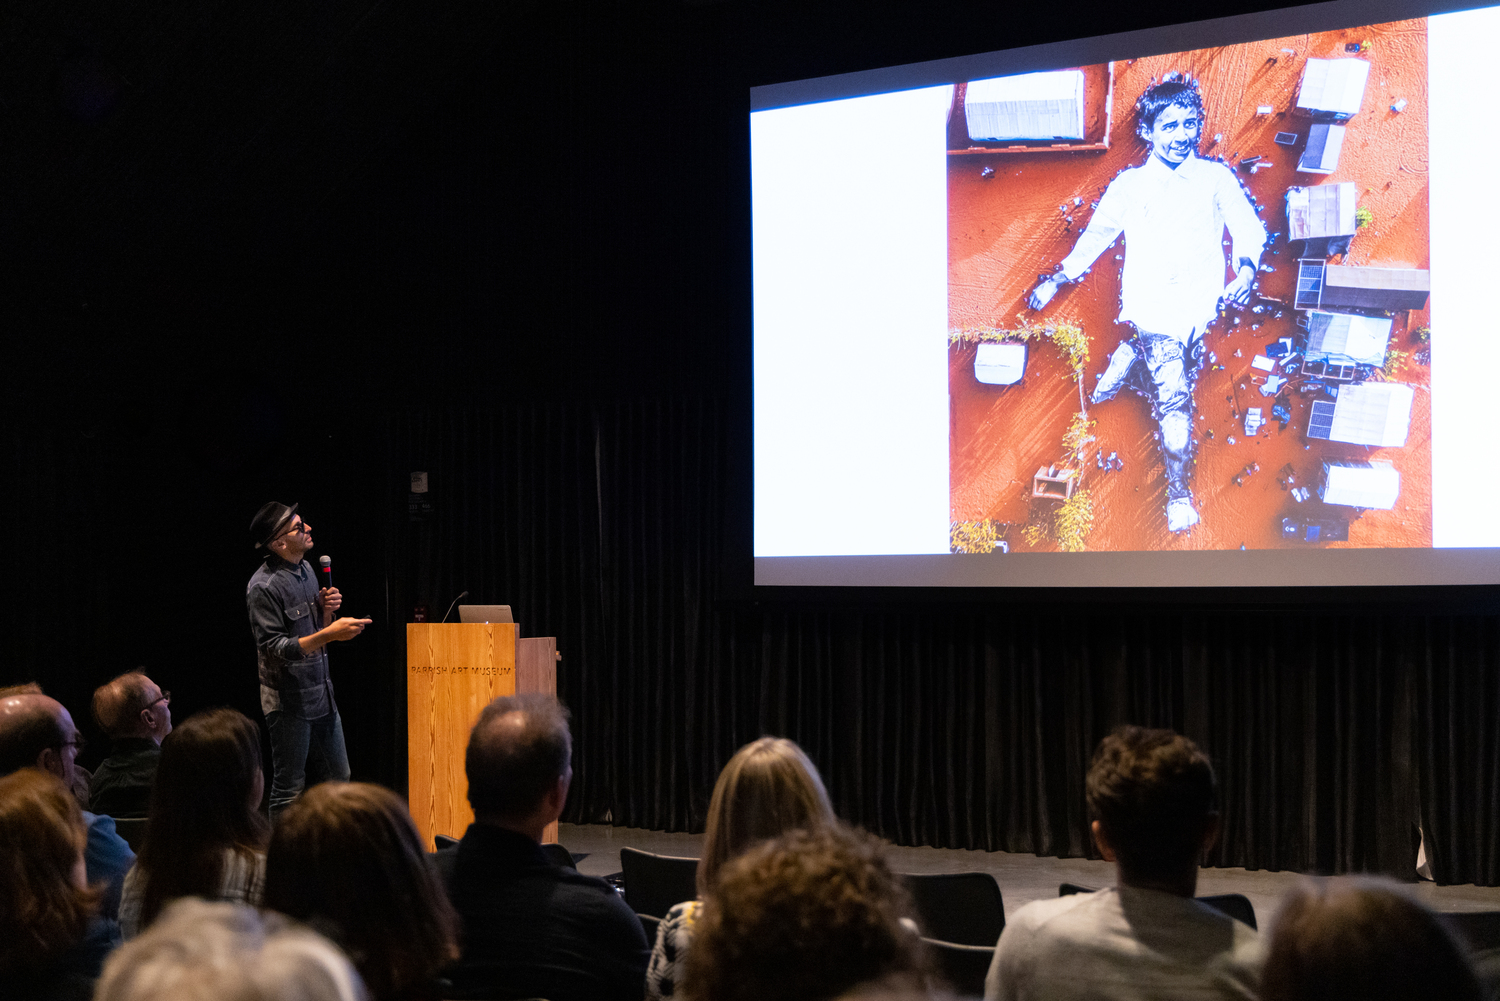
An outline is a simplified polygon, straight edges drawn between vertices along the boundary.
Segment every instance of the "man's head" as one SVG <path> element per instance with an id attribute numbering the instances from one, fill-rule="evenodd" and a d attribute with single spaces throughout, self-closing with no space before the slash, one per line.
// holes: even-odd
<path id="1" fill-rule="evenodd" d="M 1275 918 L 1262 974 L 1260 997 L 1266 1001 L 1366 1001 L 1373 999 L 1443 998 L 1447 1001 L 1476 1001 L 1485 995 L 1466 949 L 1437 915 L 1409 895 L 1400 885 L 1385 879 L 1359 877 L 1336 880 L 1305 881 L 1286 895 Z"/>
<path id="2" fill-rule="evenodd" d="M 55 700 L 42 694 L 40 688 L 34 684 L 14 687 L 0 692 L 0 776 L 24 767 L 37 767 L 50 772 L 71 787 L 74 779 L 74 763 L 79 750 L 86 744 L 67 709 Z"/>
<path id="3" fill-rule="evenodd" d="M 275 502 L 268 502 L 256 514 L 250 526 L 251 537 L 257 548 L 263 548 L 293 563 L 299 562 L 313 546 L 310 527 L 296 512 L 298 505 L 289 506 Z"/>
<path id="4" fill-rule="evenodd" d="M 103 1001 L 159 1001 L 163 999 L 212 998 L 220 1001 L 365 1001 L 369 994 L 346 956 L 332 943 L 311 929 L 293 924 L 280 915 L 233 903 L 211 903 L 195 897 L 182 897 L 171 905 L 139 936 L 111 954 L 93 995 Z"/>
<path id="5" fill-rule="evenodd" d="M 1106 857 L 1113 856 L 1125 882 L 1151 882 L 1176 878 L 1186 871 L 1196 872 L 1202 852 L 1217 833 L 1216 780 L 1208 759 L 1191 740 L 1169 730 L 1124 726 L 1105 737 L 1096 750 L 1086 781 L 1086 797 L 1097 840 Z"/>
<path id="6" fill-rule="evenodd" d="M 1197 149 L 1204 116 L 1204 106 L 1196 81 L 1184 75 L 1170 72 L 1162 80 L 1147 87 L 1136 103 L 1138 135 L 1152 146 L 1152 154 L 1168 166 L 1175 168 Z"/>
<path id="7" fill-rule="evenodd" d="M 158 744 L 171 730 L 170 696 L 139 669 L 120 675 L 95 691 L 92 704 L 94 716 L 103 731 L 113 739 L 138 738 L 154 740 Z"/>
<path id="8" fill-rule="evenodd" d="M 571 737 L 568 710 L 555 697 L 537 694 L 498 698 L 486 706 L 472 730 L 465 759 L 469 801 L 479 821 L 524 830 L 542 827 L 556 819 L 561 813 L 571 778 Z"/>

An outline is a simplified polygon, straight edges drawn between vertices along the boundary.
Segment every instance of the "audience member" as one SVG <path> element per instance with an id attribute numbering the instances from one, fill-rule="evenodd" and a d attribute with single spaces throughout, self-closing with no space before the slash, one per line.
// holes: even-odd
<path id="1" fill-rule="evenodd" d="M 1104 738 L 1095 753 L 1087 778 L 1086 793 L 1093 836 L 1104 858 L 1116 864 L 1117 884 L 1114 888 L 1026 904 L 1007 922 L 986 981 L 986 1001 L 1019 999 L 1255 998 L 1262 952 L 1254 930 L 1193 899 L 1201 857 L 1218 835 L 1213 767 L 1193 742 L 1170 731 L 1127 726 Z"/>
<path id="2" fill-rule="evenodd" d="M 923 975 L 919 940 L 914 925 L 902 921 L 911 909 L 908 896 L 885 862 L 883 845 L 874 837 L 841 825 L 831 824 L 812 830 L 796 830 L 754 848 L 724 868 L 696 926 L 679 993 L 693 1001 L 826 1001 L 869 981 L 906 977 L 920 985 Z"/>
<path id="3" fill-rule="evenodd" d="M 476 817 L 456 849 L 437 853 L 451 899 L 461 918 L 461 958 L 451 969 L 454 998 L 544 997 L 554 1001 L 641 1001 L 648 951 L 640 921 L 607 882 L 550 862 L 539 846 L 546 827 L 560 817 L 572 776 L 568 711 L 551 696 L 524 695 L 497 699 L 485 708 L 471 733 L 466 753 L 468 797 Z"/>
<path id="4" fill-rule="evenodd" d="M 250 907 L 228 903 L 213 903 L 190 898 L 172 903 L 146 933 L 117 950 L 106 964 L 94 1001 L 365 1001 L 367 995 L 357 973 L 337 947 L 311 929 L 295 926 L 278 915 L 262 915 Z"/>
<path id="5" fill-rule="evenodd" d="M 72 791 L 77 777 L 76 757 L 86 743 L 76 727 L 68 710 L 55 700 L 45 696 L 38 685 L 29 684 L 0 690 L 0 776 L 24 767 L 35 767 L 52 774 Z M 89 885 L 102 884 L 101 916 L 113 920 L 118 914 L 124 876 L 135 860 L 135 854 L 116 830 L 113 818 L 84 811 L 82 816 L 88 832 L 85 860 Z"/>
<path id="6" fill-rule="evenodd" d="M 784 738 L 763 737 L 739 749 L 721 771 L 711 796 L 703 852 L 697 871 L 699 900 L 683 902 L 671 908 L 660 926 L 647 971 L 647 999 L 671 998 L 681 974 L 694 927 L 701 914 L 702 900 L 711 894 L 724 865 L 755 845 L 795 829 L 811 829 L 834 821 L 833 811 L 817 769 L 795 742 Z"/>
<path id="7" fill-rule="evenodd" d="M 5 996 L 38 1001 L 87 1001 L 108 952 L 119 942 L 119 926 L 97 914 L 102 890 L 88 887 L 84 855 L 88 832 L 76 800 L 55 775 L 33 768 L 21 768 L 0 779 L 0 911 L 0 979 Z"/>
<path id="8" fill-rule="evenodd" d="M 1484 994 L 1463 946 L 1436 915 L 1391 882 L 1366 877 L 1334 881 L 1305 881 L 1286 896 L 1273 923 L 1261 983 L 1262 1001 L 1413 1001 L 1438 997 L 1447 1001 L 1479 1001 Z"/>
<path id="9" fill-rule="evenodd" d="M 269 823 L 259 810 L 264 790 L 259 730 L 255 723 L 236 710 L 225 708 L 194 714 L 163 740 L 140 857 L 126 877 L 120 913 L 121 926 L 127 940 L 149 926 L 168 901 L 185 896 L 258 905 L 261 900 Z"/>
<path id="10" fill-rule="evenodd" d="M 95 769 L 89 787 L 90 808 L 95 812 L 121 818 L 145 817 L 148 811 L 152 783 L 159 758 L 161 741 L 171 730 L 170 695 L 138 669 L 121 675 L 94 691 L 92 707 L 95 718 L 101 729 L 112 741 L 111 754 Z"/>
<path id="11" fill-rule="evenodd" d="M 396 1001 L 442 997 L 436 979 L 439 969 L 458 957 L 457 918 L 402 799 L 384 787 L 363 783 L 324 783 L 313 787 L 281 813 L 272 835 L 266 863 L 265 906 L 317 927 L 346 950 L 376 1001 Z"/>
<path id="12" fill-rule="evenodd" d="M 93 773 L 75 760 L 67 784 L 82 810 L 86 812 L 91 810 L 89 792 Z M 37 682 L 28 682 L 0 688 L 0 701 L 18 695 L 45 695 L 43 688 Z M 79 753 L 87 743 L 80 738 Z M 101 813 L 104 811 L 94 810 L 93 812 Z"/>

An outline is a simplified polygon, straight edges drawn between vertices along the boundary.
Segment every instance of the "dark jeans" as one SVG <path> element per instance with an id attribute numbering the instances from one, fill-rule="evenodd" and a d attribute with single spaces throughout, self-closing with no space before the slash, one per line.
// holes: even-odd
<path id="1" fill-rule="evenodd" d="M 1193 449 L 1192 426 L 1191 422 L 1193 410 L 1192 392 L 1197 374 L 1197 364 L 1183 344 L 1172 337 L 1139 330 L 1137 337 L 1155 389 L 1153 412 L 1158 422 L 1167 486 L 1167 500 L 1191 497 L 1188 485 Z"/>
<path id="2" fill-rule="evenodd" d="M 350 772 L 340 717 L 336 711 L 314 720 L 301 719 L 281 711 L 274 711 L 266 716 L 272 751 L 273 771 L 270 800 L 270 812 L 273 819 L 299 796 L 307 785 L 325 781 L 348 781 Z"/>

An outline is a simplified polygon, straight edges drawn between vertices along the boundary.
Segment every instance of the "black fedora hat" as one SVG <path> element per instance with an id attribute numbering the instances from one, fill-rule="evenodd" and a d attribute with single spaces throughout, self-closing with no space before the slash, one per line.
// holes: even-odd
<path id="1" fill-rule="evenodd" d="M 250 531 L 255 548 L 262 548 L 281 535 L 290 523 L 299 504 L 294 504 L 289 506 L 276 502 L 268 502 L 259 509 L 251 522 Z"/>

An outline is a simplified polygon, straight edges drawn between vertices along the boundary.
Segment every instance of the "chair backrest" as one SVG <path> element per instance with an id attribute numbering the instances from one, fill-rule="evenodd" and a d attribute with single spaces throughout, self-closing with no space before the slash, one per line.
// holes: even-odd
<path id="1" fill-rule="evenodd" d="M 620 854 L 625 900 L 636 913 L 663 918 L 671 907 L 678 903 L 697 898 L 697 859 L 665 856 L 626 847 L 621 849 Z"/>
<path id="2" fill-rule="evenodd" d="M 662 919 L 649 915 L 638 913 L 636 916 L 640 921 L 648 943 L 654 945 L 656 942 Z"/>
<path id="3" fill-rule="evenodd" d="M 133 851 L 139 853 L 144 837 L 148 818 L 113 818 L 117 832 L 127 843 Z"/>
<path id="4" fill-rule="evenodd" d="M 458 845 L 460 839 L 441 834 L 434 834 L 434 840 L 435 850 L 440 850 L 452 848 Z"/>
<path id="5" fill-rule="evenodd" d="M 948 943 L 975 946 L 992 946 L 997 942 L 1005 922 L 1001 891 L 994 877 L 989 873 L 969 872 L 946 874 L 902 874 L 902 879 L 913 898 L 922 935 Z"/>
<path id="6" fill-rule="evenodd" d="M 1247 925 L 1254 930 L 1259 928 L 1253 905 L 1245 895 L 1236 893 L 1200 896 L 1195 899 Z M 1069 883 L 1061 883 L 1059 887 L 1059 896 L 1095 892 L 1095 888 Z"/>
<path id="7" fill-rule="evenodd" d="M 1459 935 L 1472 951 L 1478 952 L 1500 948 L 1500 911 L 1445 912 L 1441 916 Z"/>
<path id="8" fill-rule="evenodd" d="M 953 943 L 923 937 L 923 941 L 938 972 L 959 995 L 978 998 L 984 994 L 985 980 L 994 957 L 995 947 Z"/>
<path id="9" fill-rule="evenodd" d="M 1200 896 L 1197 900 L 1220 911 L 1230 917 L 1240 921 L 1253 929 L 1259 929 L 1253 905 L 1245 895 L 1236 893 Z"/>

